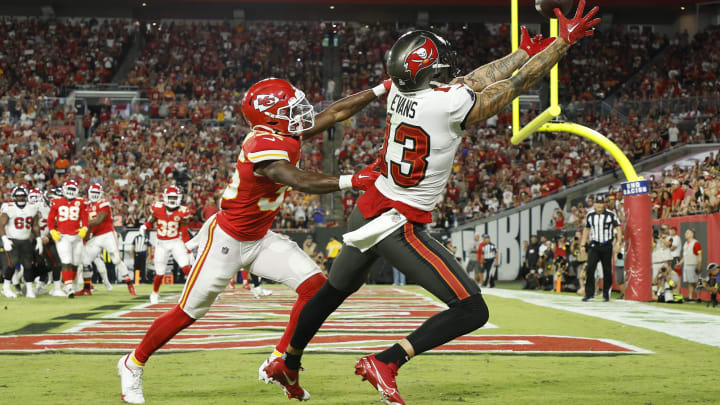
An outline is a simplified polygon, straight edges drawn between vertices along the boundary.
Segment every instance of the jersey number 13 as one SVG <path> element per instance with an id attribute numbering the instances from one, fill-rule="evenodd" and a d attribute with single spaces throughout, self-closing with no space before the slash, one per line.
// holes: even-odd
<path id="1" fill-rule="evenodd" d="M 420 127 L 404 123 L 401 123 L 397 125 L 391 135 L 390 115 L 387 115 L 386 130 L 383 148 L 381 152 L 380 172 L 383 176 L 388 177 L 388 171 L 393 182 L 399 186 L 406 188 L 416 186 L 424 179 L 428 164 L 427 160 L 430 150 L 430 139 L 428 134 Z M 402 145 L 402 153 L 399 161 L 390 160 L 386 153 L 391 142 Z"/>

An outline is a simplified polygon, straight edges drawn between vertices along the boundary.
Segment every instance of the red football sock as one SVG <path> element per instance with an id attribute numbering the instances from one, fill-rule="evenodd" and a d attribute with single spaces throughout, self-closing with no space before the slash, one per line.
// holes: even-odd
<path id="1" fill-rule="evenodd" d="M 158 292 L 164 276 L 160 275 L 156 275 L 153 280 L 153 292 L 157 293 Z"/>
<path id="2" fill-rule="evenodd" d="M 187 265 L 185 267 L 184 265 L 181 269 L 183 272 L 185 276 L 187 276 L 191 270 L 191 266 Z"/>
<path id="3" fill-rule="evenodd" d="M 177 305 L 172 309 L 156 319 L 146 333 L 134 352 L 135 359 L 144 364 L 154 352 L 160 348 L 178 333 L 196 321 L 188 315 Z"/>
<path id="4" fill-rule="evenodd" d="M 248 274 L 246 270 L 242 268 L 241 273 L 243 281 L 243 282 L 247 282 L 248 280 Z"/>
<path id="5" fill-rule="evenodd" d="M 63 270 L 61 274 L 62 276 L 62 280 L 63 280 L 65 284 L 72 283 L 74 280 L 76 274 L 74 271 L 70 270 Z"/>
<path id="6" fill-rule="evenodd" d="M 300 313 L 305 305 L 328 279 L 323 273 L 318 273 L 305 280 L 297 289 L 298 296 L 296 301 L 291 310 L 289 321 L 282 336 L 275 349 L 279 353 L 284 353 L 292 337 L 296 327 Z"/>

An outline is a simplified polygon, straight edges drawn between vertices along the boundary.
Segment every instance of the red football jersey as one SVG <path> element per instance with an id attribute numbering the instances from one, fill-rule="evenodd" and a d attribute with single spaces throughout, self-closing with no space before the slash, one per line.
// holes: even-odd
<path id="1" fill-rule="evenodd" d="M 87 227 L 88 223 L 88 216 L 85 201 L 81 198 L 76 198 L 69 201 L 64 197 L 60 197 L 52 200 L 50 210 L 48 216 L 48 226 L 50 230 L 54 229 L 58 230 L 61 234 L 70 235 L 77 234 L 78 229 L 82 227 Z"/>
<path id="2" fill-rule="evenodd" d="M 91 228 L 90 231 L 93 236 L 98 236 L 110 232 L 114 231 L 112 215 L 110 209 L 110 205 L 108 201 L 103 199 L 89 204 L 88 209 L 88 220 L 91 220 L 96 217 L 102 212 L 106 212 L 107 215 L 103 221 L 98 225 Z"/>
<path id="3" fill-rule="evenodd" d="M 156 231 L 158 240 L 170 240 L 180 237 L 180 223 L 186 218 L 191 216 L 191 214 L 187 207 L 181 206 L 175 210 L 171 211 L 167 210 L 162 202 L 156 202 L 152 207 L 152 212 L 156 219 L 157 229 Z"/>
<path id="4" fill-rule="evenodd" d="M 216 218 L 221 228 L 236 239 L 243 241 L 260 240 L 270 228 L 277 212 L 281 207 L 289 186 L 277 183 L 266 177 L 254 174 L 254 165 L 260 162 L 274 160 L 287 160 L 293 165 L 297 165 L 300 155 L 300 139 L 293 137 L 251 132 L 244 141 L 236 165 L 236 169 L 231 182 L 226 188 L 222 196 L 221 209 Z"/>

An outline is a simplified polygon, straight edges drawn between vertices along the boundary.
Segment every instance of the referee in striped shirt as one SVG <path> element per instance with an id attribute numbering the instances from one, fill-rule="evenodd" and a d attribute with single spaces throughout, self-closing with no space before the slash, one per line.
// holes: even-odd
<path id="1" fill-rule="evenodd" d="M 148 240 L 143 232 L 140 232 L 134 237 L 133 242 L 132 251 L 134 259 L 134 269 L 140 271 L 140 279 L 142 283 L 149 282 L 146 271 L 147 252 L 149 243 Z"/>
<path id="2" fill-rule="evenodd" d="M 588 258 L 586 270 L 585 297 L 581 300 L 586 301 L 593 300 L 595 292 L 595 274 L 597 263 L 601 261 L 603 268 L 603 298 L 605 302 L 609 301 L 612 282 L 613 241 L 616 234 L 615 244 L 619 246 L 623 238 L 621 225 L 617 216 L 614 211 L 606 209 L 604 196 L 598 196 L 594 203 L 594 208 L 589 211 L 586 217 L 584 230 L 581 239 L 581 251 L 588 249 Z"/>

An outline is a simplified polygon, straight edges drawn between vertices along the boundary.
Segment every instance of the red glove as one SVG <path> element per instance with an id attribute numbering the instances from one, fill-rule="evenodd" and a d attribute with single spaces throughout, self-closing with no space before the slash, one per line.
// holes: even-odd
<path id="1" fill-rule="evenodd" d="M 582 15 L 585 5 L 585 0 L 580 0 L 577 9 L 575 16 L 569 20 L 563 15 L 560 9 L 556 8 L 554 12 L 559 21 L 559 37 L 565 40 L 568 44 L 572 44 L 583 37 L 593 35 L 594 31 L 592 28 L 601 22 L 601 18 L 593 18 L 599 10 L 599 7 L 595 7 L 583 17 Z"/>
<path id="2" fill-rule="evenodd" d="M 375 171 L 374 170 L 381 160 L 378 158 L 371 164 L 356 173 L 352 177 L 352 184 L 353 188 L 365 191 L 366 190 L 375 183 L 376 179 L 379 177 L 380 173 Z"/>
<path id="3" fill-rule="evenodd" d="M 521 42 L 519 47 L 525 51 L 531 57 L 532 57 L 543 50 L 553 42 L 554 42 L 555 38 L 543 38 L 542 34 L 535 35 L 537 36 L 531 38 L 525 26 L 521 26 Z"/>

